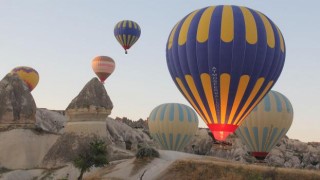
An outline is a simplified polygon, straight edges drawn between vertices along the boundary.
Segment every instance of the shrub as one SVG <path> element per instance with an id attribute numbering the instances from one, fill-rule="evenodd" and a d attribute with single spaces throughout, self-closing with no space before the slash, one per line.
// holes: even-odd
<path id="1" fill-rule="evenodd" d="M 91 167 L 95 166 L 96 167 L 102 167 L 107 164 L 109 163 L 107 157 L 107 149 L 106 145 L 104 141 L 100 139 L 96 139 L 91 142 L 90 142 L 88 146 L 82 146 L 80 151 L 77 157 L 73 160 L 73 164 L 76 168 L 80 169 L 80 175 L 77 180 L 81 180 L 83 176 L 84 172 L 89 171 Z"/>
<path id="2" fill-rule="evenodd" d="M 160 156 L 158 151 L 151 147 L 143 147 L 141 148 L 140 148 L 136 154 L 136 158 L 140 159 L 147 158 L 151 158 L 158 157 Z"/>

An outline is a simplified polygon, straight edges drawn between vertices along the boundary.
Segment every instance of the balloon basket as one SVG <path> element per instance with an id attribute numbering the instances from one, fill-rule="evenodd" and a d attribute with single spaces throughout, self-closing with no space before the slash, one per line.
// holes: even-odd
<path id="1" fill-rule="evenodd" d="M 214 141 L 213 143 L 213 147 L 217 149 L 228 150 L 230 150 L 232 147 L 232 143 L 224 141 Z"/>

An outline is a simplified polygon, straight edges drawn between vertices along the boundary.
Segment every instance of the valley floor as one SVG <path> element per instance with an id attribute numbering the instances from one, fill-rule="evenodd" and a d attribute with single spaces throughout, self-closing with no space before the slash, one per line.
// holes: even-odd
<path id="1" fill-rule="evenodd" d="M 250 179 L 254 180 L 259 179 L 286 179 L 295 180 L 302 179 L 306 180 L 310 179 L 320 179 L 320 171 L 283 168 L 267 166 L 263 164 L 244 164 L 219 158 L 190 154 L 181 152 L 171 151 L 159 150 L 160 156 L 159 158 L 149 159 L 136 159 L 134 158 L 121 160 L 110 162 L 110 164 L 103 168 L 95 168 L 85 174 L 84 179 L 90 180 L 101 179 L 128 180 L 144 179 L 148 180 L 153 179 L 159 180 L 166 179 L 236 179 Z M 78 170 L 70 164 L 67 166 L 51 170 L 45 169 L 19 170 L 9 171 L 0 173 L 0 179 L 11 180 L 20 180 L 53 179 L 76 179 L 79 174 Z"/>

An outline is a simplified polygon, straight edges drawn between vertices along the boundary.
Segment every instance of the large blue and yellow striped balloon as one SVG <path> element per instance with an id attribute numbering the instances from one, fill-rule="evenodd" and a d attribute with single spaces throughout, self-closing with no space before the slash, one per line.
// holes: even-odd
<path id="1" fill-rule="evenodd" d="M 242 121 L 261 100 L 276 82 L 283 68 L 285 57 L 285 43 L 282 35 L 278 27 L 267 17 L 263 14 L 255 10 L 244 7 L 226 5 L 222 6 L 213 6 L 197 10 L 189 14 L 176 24 L 172 30 L 169 36 L 166 48 L 167 65 L 174 82 L 180 91 L 206 123 L 213 133 L 216 139 L 223 140 L 240 125 Z"/>
<path id="2" fill-rule="evenodd" d="M 254 109 L 239 127 L 236 131 L 236 133 L 246 145 L 249 151 L 254 156 L 259 159 L 264 159 L 267 155 L 272 149 L 285 135 L 289 129 L 292 123 L 293 119 L 293 109 L 291 104 L 285 96 L 278 92 L 271 90 L 264 98 Z"/>
<path id="3" fill-rule="evenodd" d="M 114 29 L 114 34 L 117 40 L 125 50 L 126 55 L 127 53 L 127 49 L 129 49 L 132 45 L 136 43 L 136 42 L 139 38 L 141 33 L 141 31 L 140 27 L 136 22 L 128 20 L 124 20 L 117 23 Z"/>
<path id="4" fill-rule="evenodd" d="M 163 149 L 170 150 L 174 150 L 178 151 L 183 149 L 188 143 L 195 134 L 198 128 L 198 119 L 196 114 L 193 109 L 188 106 L 182 104 L 176 103 L 165 103 L 167 104 L 162 104 L 153 109 L 148 119 L 148 123 L 149 131 L 151 135 Z"/>

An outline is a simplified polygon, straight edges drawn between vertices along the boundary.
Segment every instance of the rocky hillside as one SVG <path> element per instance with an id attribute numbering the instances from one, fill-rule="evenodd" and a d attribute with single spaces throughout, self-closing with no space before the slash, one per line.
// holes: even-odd
<path id="1" fill-rule="evenodd" d="M 148 125 L 147 121 L 140 118 L 139 120 L 135 121 L 131 120 L 126 117 L 120 118 L 121 117 L 116 117 L 115 120 L 119 121 L 126 124 L 132 128 L 139 128 L 143 129 L 148 130 Z"/>
<path id="2" fill-rule="evenodd" d="M 37 120 L 38 128 L 43 130 L 37 131 L 25 129 L 0 132 L 1 146 L 0 154 L 4 155 L 0 161 L 0 177 L 20 177 L 24 176 L 37 177 L 45 177 L 46 175 L 53 178 L 77 177 L 79 172 L 70 163 L 73 155 L 71 149 L 75 141 L 79 142 L 79 136 L 64 136 L 63 129 L 65 122 L 65 118 L 60 112 L 43 109 L 37 109 Z M 275 147 L 267 158 L 264 164 L 268 166 L 297 168 L 306 169 L 319 169 L 319 161 L 320 143 L 304 143 L 297 140 L 293 140 L 286 137 Z M 110 140 L 108 151 L 110 160 L 116 162 L 123 159 L 132 158 L 139 146 L 149 146 L 158 147 L 142 129 L 129 127 L 126 123 L 110 118 L 106 119 L 106 132 L 109 136 Z M 259 163 L 247 153 L 246 146 L 242 143 L 240 139 L 233 135 L 227 139 L 233 146 L 223 146 L 215 144 L 208 129 L 200 129 L 184 151 L 191 154 L 197 154 L 217 157 L 234 161 L 243 164 L 254 164 Z M 3 141 L 3 139 L 11 140 L 17 136 L 21 137 L 17 144 L 12 141 Z M 20 167 L 17 169 L 22 169 L 26 168 L 35 170 L 13 171 L 14 167 Z M 89 139 L 82 139 L 80 143 L 87 141 Z M 32 150 L 32 147 L 37 147 L 38 151 Z M 20 154 L 14 158 L 12 153 Z M 37 157 L 31 160 L 32 156 Z M 8 146 L 7 149 L 2 147 Z M 17 162 L 21 163 L 17 166 Z M 55 170 L 49 170 L 52 169 L 58 168 Z M 23 159 L 27 161 L 20 161 Z M 9 161 L 10 159 L 15 161 Z M 92 173 L 88 173 L 88 176 Z"/>
<path id="3" fill-rule="evenodd" d="M 270 166 L 296 168 L 316 169 L 320 169 L 320 143 L 311 142 L 309 143 L 302 142 L 298 140 L 292 139 L 287 138 L 289 137 L 284 137 L 269 154 L 265 160 L 265 163 Z M 246 145 L 235 135 L 230 135 L 227 140 L 232 146 L 225 145 L 215 144 L 210 136 L 210 133 L 208 129 L 199 129 L 193 140 L 189 144 L 184 150 L 186 152 L 204 155 L 219 157 L 244 163 L 255 163 L 259 162 L 253 157 L 248 154 Z"/>
<path id="4" fill-rule="evenodd" d="M 320 142 L 309 142 L 305 143 L 295 139 L 289 139 L 288 137 L 284 137 L 269 154 L 266 159 L 265 163 L 270 166 L 293 168 L 312 169 L 320 169 Z M 211 132 L 206 128 L 199 128 L 199 129 L 195 136 L 189 144 L 185 147 L 184 152 L 201 155 L 206 155 L 224 158 L 229 160 L 238 161 L 242 163 L 254 163 L 259 162 L 247 152 L 247 148 L 245 144 L 234 134 L 228 137 L 227 142 L 231 142 L 232 146 L 228 145 L 224 145 L 216 144 Z M 125 117 L 123 118 L 116 118 L 116 120 L 124 123 L 133 128 L 140 128 L 148 134 L 148 130 L 147 121 L 141 119 L 138 121 L 132 121 Z"/>
<path id="5" fill-rule="evenodd" d="M 143 146 L 150 146 L 159 149 L 159 145 L 149 136 L 147 121 L 141 119 L 134 121 L 127 118 L 119 118 L 113 119 L 108 117 L 113 107 L 112 102 L 104 87 L 96 77 L 90 80 L 73 100 L 65 111 L 56 110 L 52 111 L 44 108 L 37 109 L 33 98 L 22 81 L 13 75 L 8 74 L 0 83 L 0 179 L 23 179 L 28 176 L 32 179 L 40 177 L 44 179 L 48 178 L 55 179 L 60 178 L 75 179 L 79 172 L 70 164 L 82 147 L 86 146 L 96 137 L 102 138 L 107 143 L 109 160 L 115 162 L 134 163 L 133 157 L 139 148 Z M 199 128 L 197 133 L 184 150 L 184 154 L 195 155 L 202 155 L 197 157 L 213 156 L 234 162 L 245 164 L 261 163 L 247 153 L 247 148 L 236 135 L 232 135 L 227 139 L 228 143 L 223 144 L 217 144 L 208 128 Z M 284 137 L 270 153 L 263 164 L 269 166 L 320 170 L 320 143 L 306 143 Z M 163 162 L 168 165 L 174 161 L 167 162 L 166 158 L 156 162 Z M 176 153 L 168 153 L 169 157 L 177 155 Z M 125 162 L 127 158 L 131 158 L 130 162 Z M 157 164 L 153 168 L 157 169 Z M 141 168 L 141 173 L 145 172 Z"/>

